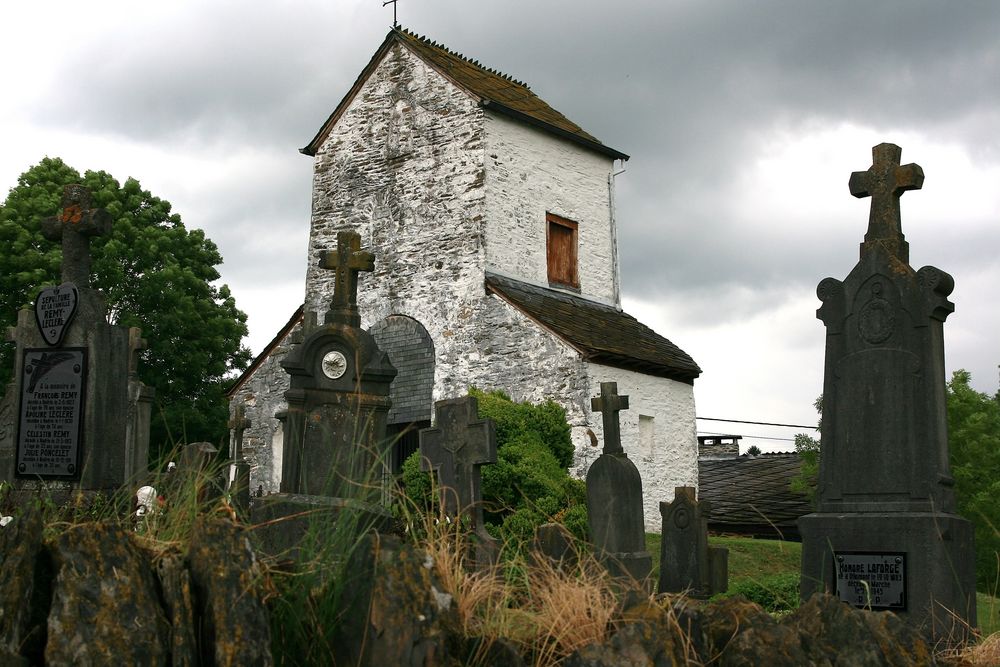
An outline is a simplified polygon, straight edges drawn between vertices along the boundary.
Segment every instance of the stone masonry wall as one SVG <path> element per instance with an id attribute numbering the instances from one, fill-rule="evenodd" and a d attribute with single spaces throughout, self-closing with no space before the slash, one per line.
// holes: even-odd
<path id="1" fill-rule="evenodd" d="M 581 296 L 620 306 L 609 177 L 613 164 L 612 159 L 503 116 L 487 114 L 486 131 L 486 261 L 489 269 L 541 285 L 548 285 L 546 246 L 546 213 L 550 212 L 578 222 L 578 267 Z"/>

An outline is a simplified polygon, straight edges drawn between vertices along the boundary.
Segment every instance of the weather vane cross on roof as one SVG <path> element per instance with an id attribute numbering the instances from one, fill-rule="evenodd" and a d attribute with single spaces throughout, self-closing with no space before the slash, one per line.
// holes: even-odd
<path id="1" fill-rule="evenodd" d="M 397 19 L 397 15 L 396 10 L 398 0 L 386 0 L 382 2 L 382 6 L 384 7 L 391 4 L 393 7 L 393 28 L 397 28 L 399 27 Z"/>

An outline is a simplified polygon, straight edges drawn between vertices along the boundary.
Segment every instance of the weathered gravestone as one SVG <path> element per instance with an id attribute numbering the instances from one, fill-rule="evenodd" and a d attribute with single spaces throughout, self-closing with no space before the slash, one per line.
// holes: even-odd
<path id="1" fill-rule="evenodd" d="M 244 431 L 251 427 L 251 421 L 245 417 L 245 406 L 241 402 L 233 409 L 233 415 L 228 425 L 233 430 L 230 450 L 231 468 L 229 486 L 230 497 L 238 516 L 242 519 L 248 518 L 250 503 L 250 465 L 244 456 L 243 449 Z"/>
<path id="2" fill-rule="evenodd" d="M 324 325 L 304 327 L 303 338 L 280 363 L 290 376 L 290 388 L 285 394 L 288 407 L 283 416 L 283 448 L 280 493 L 267 496 L 254 505 L 254 523 L 283 516 L 327 514 L 333 520 L 346 506 L 367 508 L 369 519 L 383 526 L 391 517 L 381 506 L 389 500 L 391 475 L 387 467 L 389 444 L 386 438 L 386 417 L 390 406 L 389 389 L 396 372 L 385 353 L 379 349 L 371 335 L 361 328 L 357 305 L 358 272 L 374 270 L 374 257 L 360 248 L 360 236 L 354 232 L 339 232 L 337 251 L 322 253 L 320 267 L 335 271 L 335 289 L 330 310 L 326 313 Z M 310 519 L 305 522 L 288 522 L 265 538 L 265 550 L 294 545 Z"/>
<path id="3" fill-rule="evenodd" d="M 468 516 L 475 544 L 473 556 L 474 564 L 483 565 L 496 562 L 499 550 L 496 540 L 486 531 L 483 516 L 480 466 L 496 462 L 497 450 L 495 427 L 492 420 L 478 418 L 478 402 L 475 397 L 467 397 L 435 402 L 435 427 L 421 430 L 419 436 L 422 470 L 436 472 L 442 506 L 449 517 Z"/>
<path id="4" fill-rule="evenodd" d="M 90 288 L 89 238 L 110 233 L 111 221 L 107 211 L 91 208 L 89 190 L 77 184 L 65 187 L 60 215 L 41 221 L 43 235 L 62 244 L 62 285 L 41 289 L 33 310 L 22 310 L 8 338 L 16 343 L 14 381 L 3 403 L 13 424 L 0 428 L 0 477 L 23 489 L 42 485 L 54 490 L 112 491 L 146 471 L 152 391 L 136 378 L 137 353 L 142 343 L 139 330 L 108 324 L 106 301 L 98 291 Z"/>
<path id="5" fill-rule="evenodd" d="M 691 597 L 706 598 L 726 591 L 728 587 L 728 549 L 708 546 L 708 516 L 711 512 L 711 505 L 708 501 L 697 502 L 695 487 L 676 487 L 673 502 L 660 502 L 662 520 L 660 574 L 657 592 L 687 592 Z"/>
<path id="6" fill-rule="evenodd" d="M 963 634 L 976 623 L 973 527 L 957 514 L 949 465 L 942 323 L 955 307 L 947 298 L 954 286 L 950 275 L 930 266 L 914 271 L 908 263 L 908 246 L 901 231 L 899 199 L 903 191 L 921 188 L 924 172 L 915 164 L 900 166 L 900 147 L 882 143 L 873 149 L 873 167 L 851 175 L 850 190 L 855 197 L 872 197 L 868 230 L 861 245 L 860 260 L 843 282 L 827 277 L 816 290 L 824 305 L 816 312 L 827 328 L 822 431 L 823 450 L 818 491 L 818 511 L 798 520 L 803 539 L 801 592 L 804 600 L 816 591 L 828 590 L 854 606 L 893 610 L 937 640 Z"/>
<path id="7" fill-rule="evenodd" d="M 591 537 L 597 556 L 615 577 L 630 577 L 638 582 L 645 582 L 651 572 L 652 562 L 651 556 L 645 548 L 645 538 L 641 478 L 635 465 L 627 456 L 622 447 L 618 412 L 628 408 L 628 396 L 618 396 L 616 382 L 600 383 L 601 395 L 592 399 L 592 410 L 602 412 L 604 439 L 604 451 L 590 467 L 586 477 L 588 520 Z"/>

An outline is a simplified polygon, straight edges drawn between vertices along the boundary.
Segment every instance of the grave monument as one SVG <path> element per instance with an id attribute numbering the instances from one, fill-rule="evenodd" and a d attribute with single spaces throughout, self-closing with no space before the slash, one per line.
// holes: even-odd
<path id="1" fill-rule="evenodd" d="M 475 564 L 481 565 L 495 563 L 499 552 L 499 544 L 486 530 L 483 515 L 480 466 L 487 463 L 495 463 L 497 459 L 497 446 L 494 422 L 489 419 L 478 419 L 478 400 L 470 395 L 462 398 L 435 402 L 435 427 L 420 430 L 419 437 L 422 470 L 435 471 L 444 512 L 450 517 L 467 516 L 475 543 L 472 558 Z"/>
<path id="2" fill-rule="evenodd" d="M 933 640 L 958 638 L 976 623 L 973 525 L 957 515 L 949 464 L 942 324 L 955 307 L 947 298 L 954 288 L 951 275 L 929 266 L 916 271 L 909 265 L 908 246 L 901 229 L 900 194 L 923 186 L 923 170 L 916 164 L 900 165 L 901 148 L 888 143 L 873 147 L 873 164 L 867 171 L 852 173 L 849 185 L 854 197 L 872 197 L 868 229 L 860 248 L 860 260 L 843 282 L 827 277 L 816 289 L 822 303 L 816 314 L 826 325 L 826 343 L 821 460 L 817 511 L 798 520 L 803 541 L 801 594 L 804 600 L 817 591 L 830 591 L 854 606 L 895 612 L 921 628 Z"/>
<path id="3" fill-rule="evenodd" d="M 641 478 L 635 465 L 627 456 L 622 447 L 618 412 L 629 408 L 628 396 L 618 396 L 616 382 L 600 383 L 601 396 L 592 398 L 592 410 L 602 413 L 604 440 L 604 450 L 587 471 L 586 481 L 589 530 L 597 558 L 605 564 L 611 574 L 616 577 L 628 577 L 643 583 L 649 576 L 652 566 L 651 556 L 645 548 L 645 538 Z"/>
<path id="4" fill-rule="evenodd" d="M 706 598 L 726 591 L 728 587 L 728 549 L 708 545 L 708 517 L 711 512 L 711 504 L 706 501 L 698 502 L 695 487 L 676 487 L 673 502 L 660 502 L 662 521 L 660 572 L 657 593 L 670 593 L 687 592 L 691 597 Z"/>
<path id="5" fill-rule="evenodd" d="M 102 293 L 90 287 L 90 238 L 111 234 L 111 217 L 104 209 L 92 209 L 90 191 L 80 185 L 65 186 L 60 214 L 40 222 L 44 237 L 62 243 L 61 285 L 41 289 L 32 310 L 22 310 L 8 336 L 16 345 L 13 391 L 4 400 L 12 421 L 0 437 L 0 477 L 23 489 L 44 485 L 51 490 L 113 491 L 147 471 L 152 390 L 137 379 L 138 352 L 144 347 L 140 331 L 108 323 L 107 306 Z"/>
<path id="6" fill-rule="evenodd" d="M 231 467 L 229 486 L 231 501 L 239 518 L 244 519 L 248 517 L 250 502 L 250 465 L 244 456 L 243 449 L 244 431 L 252 426 L 250 420 L 246 418 L 244 404 L 237 404 L 234 409 L 234 413 L 228 425 L 232 431 L 232 436 L 230 453 Z"/>
<path id="7" fill-rule="evenodd" d="M 360 236 L 354 232 L 339 232 L 337 250 L 321 254 L 320 267 L 335 271 L 335 291 L 323 326 L 309 318 L 301 340 L 280 364 L 290 374 L 290 387 L 285 394 L 288 407 L 283 416 L 283 447 L 280 492 L 255 501 L 254 523 L 282 516 L 330 511 L 335 515 L 346 505 L 367 507 L 376 521 L 385 522 L 391 517 L 378 506 L 389 501 L 391 477 L 387 467 L 389 444 L 386 437 L 386 417 L 390 406 L 389 389 L 396 372 L 385 353 L 379 349 L 371 335 L 361 328 L 357 304 L 358 272 L 373 270 L 374 256 L 360 248 Z M 296 528 L 284 527 L 266 549 L 294 545 L 307 526 L 301 524 Z"/>

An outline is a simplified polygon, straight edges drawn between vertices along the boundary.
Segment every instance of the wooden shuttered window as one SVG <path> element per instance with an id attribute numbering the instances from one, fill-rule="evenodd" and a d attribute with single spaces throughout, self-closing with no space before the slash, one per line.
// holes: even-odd
<path id="1" fill-rule="evenodd" d="M 548 282 L 575 288 L 579 288 L 578 263 L 578 223 L 551 213 L 547 213 L 547 252 Z"/>

